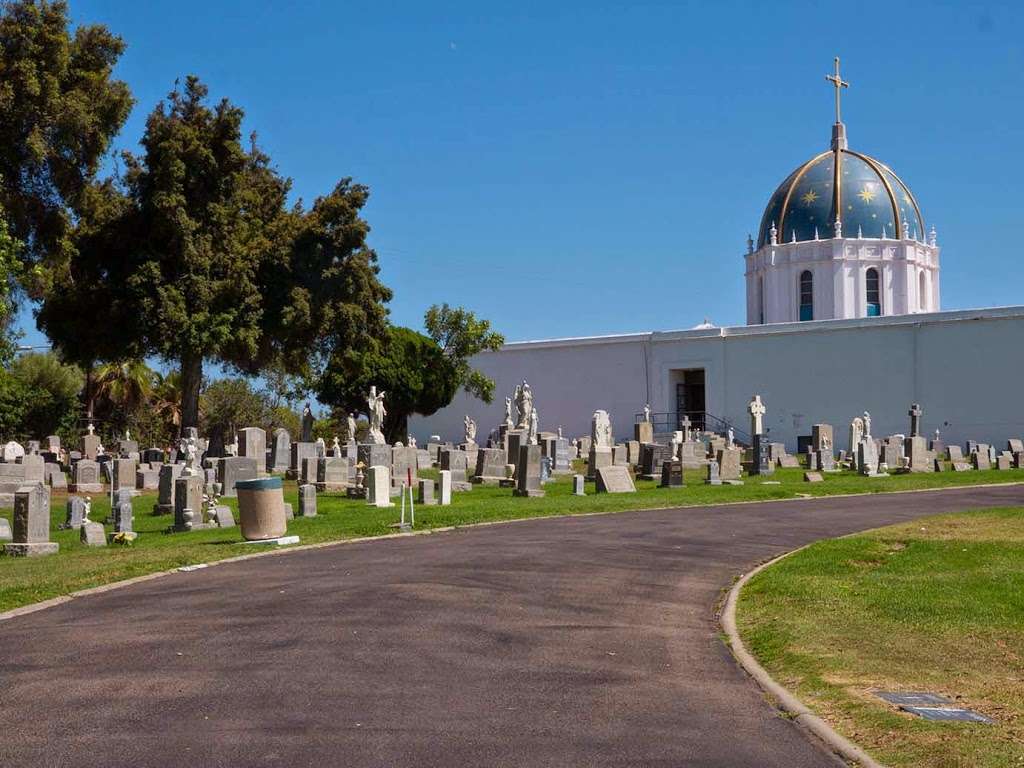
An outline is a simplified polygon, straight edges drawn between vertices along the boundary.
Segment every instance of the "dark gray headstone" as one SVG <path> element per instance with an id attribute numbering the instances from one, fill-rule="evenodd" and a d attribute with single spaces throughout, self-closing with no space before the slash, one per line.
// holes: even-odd
<path id="1" fill-rule="evenodd" d="M 513 492 L 515 496 L 534 497 L 543 496 L 545 492 L 541 489 L 541 449 L 539 445 L 520 445 L 518 459 L 516 466 L 516 487 Z M 445 455 L 442 451 L 442 462 Z"/>
<path id="2" fill-rule="evenodd" d="M 987 724 L 994 724 L 993 720 L 979 713 L 969 709 L 959 708 L 901 706 L 900 709 L 928 720 L 935 721 L 950 721 L 971 722 Z"/>
<path id="3" fill-rule="evenodd" d="M 169 514 L 174 512 L 175 506 L 175 482 L 183 470 L 184 464 L 165 464 L 159 469 L 158 500 L 153 510 L 153 514 Z"/>
<path id="4" fill-rule="evenodd" d="M 641 479 L 654 480 L 661 478 L 662 466 L 665 462 L 672 460 L 672 446 L 655 443 L 643 443 L 640 448 L 640 468 L 639 475 Z"/>
<path id="5" fill-rule="evenodd" d="M 767 437 L 763 435 L 754 435 L 752 453 L 751 475 L 769 475 L 774 473 L 774 463 L 771 458 L 770 449 L 770 444 Z"/>
<path id="6" fill-rule="evenodd" d="M 684 487 L 684 477 L 682 464 L 674 461 L 664 461 L 661 467 L 661 476 L 660 487 L 665 488 L 673 488 Z"/>

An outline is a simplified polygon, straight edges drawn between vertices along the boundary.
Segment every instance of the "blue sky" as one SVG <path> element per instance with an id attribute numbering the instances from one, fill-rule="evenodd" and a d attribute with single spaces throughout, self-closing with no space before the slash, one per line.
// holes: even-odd
<path id="1" fill-rule="evenodd" d="M 742 253 L 772 191 L 793 168 L 829 144 L 833 91 L 823 79 L 838 54 L 850 85 L 842 107 L 851 147 L 889 163 L 912 188 L 943 249 L 942 298 L 947 309 L 1024 303 L 1021 268 L 1024 107 L 1024 13 L 1020 5 L 951 3 L 507 3 L 148 1 L 70 0 L 75 20 L 105 23 L 129 43 L 117 74 L 129 83 L 138 102 L 118 144 L 134 150 L 146 115 L 180 76 L 193 73 L 246 110 L 247 122 L 282 173 L 294 179 L 295 195 L 309 201 L 347 175 L 372 188 L 366 212 L 386 283 L 394 289 L 392 321 L 420 329 L 425 308 L 445 301 L 474 309 L 512 340 L 691 327 L 707 316 L 719 326 L 745 322 Z"/>

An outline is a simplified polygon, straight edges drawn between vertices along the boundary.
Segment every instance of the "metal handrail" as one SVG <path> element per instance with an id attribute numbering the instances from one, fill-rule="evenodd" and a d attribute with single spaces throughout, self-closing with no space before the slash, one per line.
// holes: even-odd
<path id="1" fill-rule="evenodd" d="M 736 442 L 749 446 L 753 442 L 750 434 L 736 427 L 734 423 L 705 411 L 684 411 L 682 412 L 654 412 L 650 414 L 654 432 L 659 433 L 673 432 L 681 428 L 680 423 L 683 416 L 689 417 L 691 429 L 703 432 L 712 432 L 725 437 L 732 427 Z M 644 420 L 644 413 L 635 413 L 635 422 L 638 423 Z"/>

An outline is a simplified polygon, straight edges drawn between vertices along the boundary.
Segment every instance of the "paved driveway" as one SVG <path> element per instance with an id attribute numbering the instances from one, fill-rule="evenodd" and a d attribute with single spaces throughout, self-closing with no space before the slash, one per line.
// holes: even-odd
<path id="1" fill-rule="evenodd" d="M 714 606 L 736 574 L 773 555 L 814 540 L 939 512 L 998 505 L 1024 505 L 1024 486 L 535 520 L 312 550 L 180 573 L 0 623 L 0 766 L 446 766 L 695 766 L 804 768 L 839 764 L 797 727 L 777 715 L 734 662 L 719 636 Z"/>

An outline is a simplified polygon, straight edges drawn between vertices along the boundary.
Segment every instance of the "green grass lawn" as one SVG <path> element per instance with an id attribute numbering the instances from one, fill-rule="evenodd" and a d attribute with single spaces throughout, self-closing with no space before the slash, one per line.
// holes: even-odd
<path id="1" fill-rule="evenodd" d="M 999 768 L 1024 766 L 1024 508 L 979 511 L 933 517 L 813 545 L 760 572 L 742 590 L 737 611 L 739 631 L 749 649 L 772 675 L 841 732 L 887 766 Z M 930 722 L 899 712 L 871 694 L 871 690 L 935 691 L 996 719 L 997 725 Z"/>
<path id="2" fill-rule="evenodd" d="M 706 486 L 701 471 L 687 472 L 687 486 L 680 489 L 659 489 L 654 481 L 637 481 L 638 494 L 595 495 L 593 483 L 587 485 L 588 496 L 577 497 L 571 494 L 571 477 L 562 477 L 546 486 L 546 498 L 514 498 L 510 489 L 478 486 L 469 492 L 454 494 L 451 506 L 417 508 L 417 529 L 522 518 L 735 502 L 791 499 L 803 494 L 816 496 L 918 489 L 981 483 L 1024 481 L 1024 470 L 904 475 L 875 479 L 863 478 L 848 472 L 827 475 L 824 484 L 803 483 L 803 469 L 781 470 L 767 480 L 780 482 L 776 486 L 758 478 L 747 478 L 744 486 Z M 60 544 L 60 552 L 52 556 L 27 559 L 0 557 L 0 610 L 9 609 L 78 590 L 173 567 L 217 560 L 259 550 L 243 543 L 239 528 L 165 534 L 173 515 L 153 517 L 154 493 L 135 498 L 135 529 L 140 535 L 133 546 L 90 549 L 79 543 L 78 532 L 55 530 L 65 517 L 65 495 L 55 494 L 52 500 L 52 539 Z M 325 493 L 318 496 L 318 517 L 290 521 L 288 533 L 299 535 L 305 544 L 390 533 L 399 515 L 399 508 L 377 509 L 339 494 Z M 91 519 L 101 521 L 108 515 L 108 499 L 95 495 Z M 298 508 L 296 484 L 286 483 L 285 498 Z M 436 477 L 436 472 L 420 472 L 421 476 Z M 234 500 L 224 501 L 236 509 Z M 1 513 L 10 518 L 10 509 Z"/>

